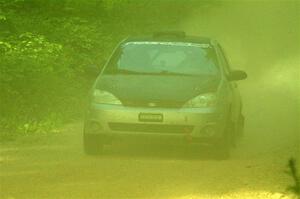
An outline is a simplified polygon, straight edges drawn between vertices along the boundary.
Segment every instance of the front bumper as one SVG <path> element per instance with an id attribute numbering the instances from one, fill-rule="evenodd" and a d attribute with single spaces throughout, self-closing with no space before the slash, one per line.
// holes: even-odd
<path id="1" fill-rule="evenodd" d="M 216 108 L 159 108 L 127 107 L 116 105 L 92 104 L 87 114 L 85 125 L 85 134 L 98 134 L 108 138 L 109 139 L 127 139 L 131 140 L 142 139 L 157 139 L 166 141 L 179 140 L 184 142 L 188 141 L 209 142 L 217 140 L 223 136 L 225 121 L 222 113 L 218 112 Z M 162 121 L 141 121 L 140 115 L 141 113 L 146 114 L 162 115 Z"/>

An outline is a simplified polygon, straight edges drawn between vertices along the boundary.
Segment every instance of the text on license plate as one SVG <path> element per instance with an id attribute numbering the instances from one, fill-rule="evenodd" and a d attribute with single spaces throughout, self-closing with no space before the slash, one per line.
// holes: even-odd
<path id="1" fill-rule="evenodd" d="M 162 114 L 150 113 L 140 113 L 139 116 L 139 121 L 146 122 L 163 122 L 163 116 Z"/>

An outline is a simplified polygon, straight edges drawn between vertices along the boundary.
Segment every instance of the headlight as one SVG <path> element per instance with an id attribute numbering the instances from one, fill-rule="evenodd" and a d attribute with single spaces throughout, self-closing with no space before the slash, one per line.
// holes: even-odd
<path id="1" fill-rule="evenodd" d="M 107 104 L 116 105 L 120 105 L 122 104 L 120 100 L 116 98 L 113 94 L 109 93 L 109 92 L 96 89 L 93 92 L 93 102 L 101 104 Z"/>
<path id="2" fill-rule="evenodd" d="M 183 107 L 186 108 L 196 108 L 211 107 L 215 106 L 217 97 L 215 93 L 207 93 L 198 96 L 188 101 Z"/>

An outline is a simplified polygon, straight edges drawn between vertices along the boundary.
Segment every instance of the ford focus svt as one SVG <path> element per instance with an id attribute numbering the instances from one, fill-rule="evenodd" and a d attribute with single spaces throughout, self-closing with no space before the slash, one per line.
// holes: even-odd
<path id="1" fill-rule="evenodd" d="M 83 141 L 85 151 L 88 155 L 102 152 L 104 146 L 116 140 L 158 140 L 164 143 L 190 143 L 209 144 L 218 151 L 218 156 L 225 158 L 229 156 L 231 146 L 235 143 L 236 138 L 242 134 L 244 122 L 242 111 L 242 104 L 236 81 L 246 79 L 246 73 L 239 70 L 232 70 L 228 63 L 223 51 L 217 41 L 207 38 L 186 35 L 180 32 L 166 32 L 142 37 L 131 37 L 126 39 L 119 44 L 97 77 L 90 94 L 90 101 L 85 120 Z"/>

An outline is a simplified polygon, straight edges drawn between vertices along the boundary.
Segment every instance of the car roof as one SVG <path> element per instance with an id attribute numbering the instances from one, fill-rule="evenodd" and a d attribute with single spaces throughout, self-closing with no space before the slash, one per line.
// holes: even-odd
<path id="1" fill-rule="evenodd" d="M 134 42 L 141 41 L 153 41 L 158 42 L 156 41 L 169 42 L 181 42 L 194 43 L 198 43 L 205 44 L 212 43 L 212 39 L 207 37 L 195 36 L 187 35 L 186 36 L 184 32 L 160 32 L 156 33 L 152 34 L 154 35 L 135 36 L 131 36 L 124 40 L 122 43 Z"/>

